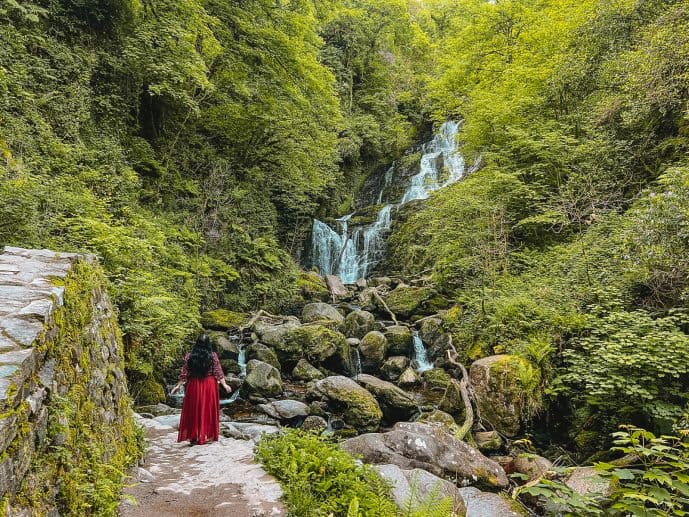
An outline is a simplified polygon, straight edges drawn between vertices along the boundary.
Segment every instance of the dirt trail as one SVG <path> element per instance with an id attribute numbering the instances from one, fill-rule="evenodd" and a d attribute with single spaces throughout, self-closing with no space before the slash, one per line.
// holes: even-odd
<path id="1" fill-rule="evenodd" d="M 123 501 L 119 513 L 120 517 L 169 517 L 176 516 L 195 517 L 208 516 L 247 517 L 278 516 L 287 515 L 284 507 L 279 501 L 282 492 L 278 483 L 253 461 L 252 442 L 220 437 L 220 441 L 200 446 L 190 446 L 186 443 L 176 443 L 177 430 L 155 420 L 141 419 L 141 423 L 145 426 L 149 445 L 143 468 L 135 469 L 133 485 L 124 491 L 127 497 L 135 498 L 137 505 L 128 500 Z"/>

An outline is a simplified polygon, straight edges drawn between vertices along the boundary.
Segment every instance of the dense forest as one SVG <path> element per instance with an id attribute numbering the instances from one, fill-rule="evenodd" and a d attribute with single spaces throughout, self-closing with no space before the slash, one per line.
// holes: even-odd
<path id="1" fill-rule="evenodd" d="M 413 162 L 420 143 L 444 120 L 459 120 L 462 154 L 477 170 L 426 199 L 405 204 L 394 216 L 386 254 L 377 274 L 409 279 L 422 277 L 453 305 L 441 317 L 463 364 L 500 353 L 523 357 L 531 366 L 520 373 L 529 412 L 526 430 L 531 444 L 579 463 L 612 460 L 613 435 L 623 423 L 649 430 L 616 437 L 625 452 L 638 452 L 638 436 L 660 448 L 640 452 L 657 460 L 652 468 L 624 472 L 612 515 L 684 515 L 689 505 L 688 444 L 668 438 L 689 427 L 689 2 L 681 0 L 83 0 L 0 1 L 0 244 L 96 253 L 105 268 L 123 332 L 131 394 L 143 400 L 162 390 L 163 377 L 215 308 L 239 322 L 260 308 L 285 314 L 301 310 L 309 293 L 322 287 L 304 270 L 313 217 L 332 218 L 358 209 L 358 192 L 398 160 Z M 547 480 L 531 495 L 555 498 L 575 515 L 601 514 L 600 502 L 581 500 Z"/>

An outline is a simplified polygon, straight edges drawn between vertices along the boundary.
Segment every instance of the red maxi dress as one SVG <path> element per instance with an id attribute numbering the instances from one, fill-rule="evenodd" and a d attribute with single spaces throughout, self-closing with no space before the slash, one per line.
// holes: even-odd
<path id="1" fill-rule="evenodd" d="M 177 442 L 190 440 L 201 445 L 209 441 L 217 441 L 219 437 L 219 398 L 217 382 L 222 380 L 224 376 L 217 354 L 213 351 L 211 364 L 206 375 L 200 378 L 189 376 L 187 365 L 190 354 L 186 354 L 179 379 L 186 382 Z"/>

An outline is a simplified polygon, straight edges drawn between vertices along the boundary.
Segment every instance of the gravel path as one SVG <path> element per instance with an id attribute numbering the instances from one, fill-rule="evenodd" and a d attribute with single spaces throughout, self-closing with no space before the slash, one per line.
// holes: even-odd
<path id="1" fill-rule="evenodd" d="M 149 443 L 144 465 L 133 472 L 134 484 L 125 490 L 125 498 L 118 513 L 122 517 L 163 517 L 174 516 L 197 517 L 205 516 L 250 517 L 286 515 L 285 507 L 278 501 L 283 492 L 278 483 L 253 461 L 252 442 L 221 437 L 220 441 L 200 446 L 189 446 L 188 442 L 176 443 L 177 429 L 154 420 L 140 419 L 141 423 L 145 426 Z"/>

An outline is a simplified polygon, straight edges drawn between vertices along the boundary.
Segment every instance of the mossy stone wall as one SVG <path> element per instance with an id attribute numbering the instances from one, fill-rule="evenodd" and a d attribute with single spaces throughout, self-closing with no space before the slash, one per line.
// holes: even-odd
<path id="1" fill-rule="evenodd" d="M 96 260 L 89 256 L 6 247 L 0 258 L 0 515 L 115 515 L 125 469 L 141 455 L 142 436 L 135 423 L 125 378 L 121 336 L 115 312 L 107 294 L 105 279 Z"/>

